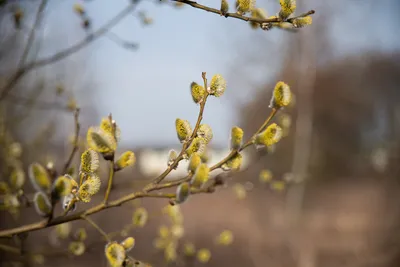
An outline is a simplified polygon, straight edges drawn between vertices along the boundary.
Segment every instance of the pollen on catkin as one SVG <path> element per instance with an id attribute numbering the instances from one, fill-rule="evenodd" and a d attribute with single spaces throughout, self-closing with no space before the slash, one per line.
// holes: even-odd
<path id="1" fill-rule="evenodd" d="M 64 197 L 71 193 L 73 186 L 71 179 L 65 176 L 60 176 L 54 181 L 52 189 L 52 196 L 53 198 L 58 200 L 59 199 L 62 197 Z"/>
<path id="2" fill-rule="evenodd" d="M 275 86 L 269 107 L 272 108 L 280 108 L 288 106 L 290 103 L 292 98 L 292 94 L 289 86 L 285 83 L 281 81 L 279 81 Z"/>
<path id="3" fill-rule="evenodd" d="M 201 163 L 202 161 L 200 155 L 197 153 L 193 153 L 189 160 L 188 169 L 189 172 L 194 174 L 197 168 Z"/>
<path id="4" fill-rule="evenodd" d="M 95 173 L 99 168 L 99 158 L 98 154 L 95 150 L 91 149 L 89 149 L 82 153 L 81 158 L 80 168 L 80 172 L 89 173 Z"/>
<path id="5" fill-rule="evenodd" d="M 251 17 L 255 19 L 266 19 L 267 17 L 267 15 L 264 9 L 260 8 L 255 8 L 251 10 Z M 256 29 L 260 28 L 260 23 L 251 21 L 249 22 L 250 26 L 254 29 Z"/>
<path id="6" fill-rule="evenodd" d="M 286 20 L 289 16 L 295 12 L 296 8 L 296 0 L 280 0 L 280 3 L 281 9 L 279 13 L 279 17 L 283 20 Z"/>
<path id="7" fill-rule="evenodd" d="M 224 14 L 228 13 L 229 9 L 229 4 L 227 0 L 221 0 L 221 4 L 220 9 L 222 15 L 226 15 Z"/>
<path id="8" fill-rule="evenodd" d="M 23 186 L 25 182 L 25 174 L 22 169 L 16 168 L 11 172 L 10 177 L 10 186 L 15 190 L 21 189 Z"/>
<path id="9" fill-rule="evenodd" d="M 49 175 L 47 171 L 43 166 L 38 163 L 32 163 L 29 167 L 29 176 L 31 183 L 36 190 L 38 190 L 49 191 L 51 187 L 51 181 Z"/>
<path id="10" fill-rule="evenodd" d="M 51 212 L 52 206 L 51 208 L 51 204 L 48 198 L 43 192 L 39 191 L 40 192 L 36 192 L 34 196 L 34 205 L 36 212 L 40 215 L 44 217 L 48 216 Z"/>
<path id="11" fill-rule="evenodd" d="M 188 198 L 190 194 L 190 186 L 188 182 L 185 182 L 181 184 L 177 187 L 176 196 L 176 201 L 179 205 L 180 204 L 186 201 Z"/>
<path id="12" fill-rule="evenodd" d="M 179 119 L 179 118 L 175 120 L 175 125 L 178 138 L 182 144 L 184 142 L 190 137 L 192 133 L 192 129 L 189 122 L 187 120 Z"/>
<path id="13" fill-rule="evenodd" d="M 224 171 L 235 170 L 239 170 L 241 166 L 243 159 L 241 154 L 240 153 L 236 153 L 236 154 L 224 163 L 221 167 Z"/>
<path id="14" fill-rule="evenodd" d="M 245 13 L 249 12 L 254 8 L 256 0 L 236 0 L 236 5 L 237 13 L 241 15 L 245 14 Z"/>
<path id="15" fill-rule="evenodd" d="M 108 243 L 105 248 L 105 255 L 107 259 L 110 266 L 115 267 L 121 267 L 126 257 L 126 252 L 123 246 L 115 242 L 110 242 L 112 243 Z"/>
<path id="16" fill-rule="evenodd" d="M 219 74 L 215 74 L 212 78 L 210 84 L 209 90 L 209 94 L 215 96 L 215 97 L 219 97 L 223 95 L 226 89 L 226 80 Z"/>
<path id="17" fill-rule="evenodd" d="M 139 227 L 143 227 L 147 223 L 148 217 L 148 213 L 146 209 L 142 207 L 140 207 L 136 209 L 133 214 L 132 221 L 133 225 Z"/>
<path id="18" fill-rule="evenodd" d="M 197 83 L 196 82 L 192 82 L 190 86 L 191 88 L 191 93 L 193 101 L 197 104 L 201 103 L 204 99 L 206 92 L 205 88 Z"/>
<path id="19" fill-rule="evenodd" d="M 97 127 L 91 127 L 88 129 L 87 136 L 87 142 L 89 147 L 94 150 L 100 153 L 112 153 L 116 150 L 117 146 L 116 140 L 114 138 L 111 134 Z"/>
<path id="20" fill-rule="evenodd" d="M 209 174 L 210 170 L 208 166 L 206 164 L 202 163 L 203 164 L 200 164 L 195 173 L 191 181 L 191 185 L 194 187 L 199 188 L 205 183 L 207 182 L 209 178 Z"/>
<path id="21" fill-rule="evenodd" d="M 269 125 L 266 130 L 256 136 L 255 141 L 256 145 L 269 146 L 273 145 L 280 141 L 282 137 L 282 128 L 280 127 L 275 123 L 274 123 L 270 125 Z"/>
<path id="22" fill-rule="evenodd" d="M 312 23 L 312 18 L 311 16 L 307 16 L 305 17 L 297 18 L 293 19 L 292 23 L 294 27 L 299 28 L 301 28 L 305 26 L 313 24 Z"/>
<path id="23" fill-rule="evenodd" d="M 123 169 L 130 166 L 134 165 L 135 161 L 136 163 L 136 158 L 134 153 L 131 151 L 126 151 L 120 156 L 116 162 L 117 169 Z"/>
<path id="24" fill-rule="evenodd" d="M 103 117 L 100 124 L 100 129 L 115 137 L 116 142 L 119 142 L 120 140 L 121 135 L 121 131 L 118 125 L 115 125 L 115 121 L 113 126 L 109 118 L 107 117 Z"/>
<path id="25" fill-rule="evenodd" d="M 206 141 L 206 145 L 207 144 L 212 140 L 213 136 L 213 132 L 211 127 L 207 124 L 201 124 L 197 132 L 197 136 L 201 137 L 202 138 Z"/>
<path id="26" fill-rule="evenodd" d="M 135 246 L 135 239 L 133 237 L 129 237 L 127 238 L 121 242 L 121 244 L 125 250 L 126 251 L 128 252 L 129 251 Z"/>
<path id="27" fill-rule="evenodd" d="M 242 129 L 238 127 L 234 127 L 231 129 L 230 142 L 230 149 L 232 150 L 236 150 L 240 148 L 242 144 L 243 139 L 243 135 L 244 133 Z"/>
<path id="28" fill-rule="evenodd" d="M 90 175 L 83 183 L 79 188 L 78 190 L 78 194 L 77 194 L 80 200 L 84 202 L 90 202 L 92 196 L 98 192 L 100 188 L 101 184 L 101 182 L 100 178 L 96 175 Z"/>
<path id="29" fill-rule="evenodd" d="M 190 145 L 185 152 L 186 152 L 186 157 L 190 157 L 192 154 L 197 152 L 200 156 L 201 155 L 205 152 L 206 148 L 206 141 L 203 139 L 205 138 L 197 137 L 195 138 L 194 138 Z"/>

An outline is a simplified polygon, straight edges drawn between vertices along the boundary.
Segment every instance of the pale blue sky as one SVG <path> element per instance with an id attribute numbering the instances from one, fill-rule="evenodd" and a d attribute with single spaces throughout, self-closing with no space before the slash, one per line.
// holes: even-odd
<path id="1" fill-rule="evenodd" d="M 231 100 L 236 92 L 250 92 L 243 97 L 251 94 L 250 86 L 245 85 L 270 78 L 274 69 L 271 65 L 279 67 L 280 58 L 279 48 L 284 45 L 284 32 L 252 31 L 245 22 L 233 19 L 228 19 L 186 6 L 178 9 L 166 5 L 143 1 L 138 8 L 154 18 L 154 24 L 144 28 L 133 15 L 126 18 L 118 25 L 112 31 L 123 39 L 138 42 L 141 48 L 135 52 L 124 50 L 105 37 L 63 62 L 59 63 L 65 73 L 69 73 L 69 84 L 79 96 L 85 95 L 86 85 L 91 87 L 90 99 L 82 99 L 83 105 L 92 104 L 98 108 L 99 115 L 106 115 L 111 111 L 121 128 L 123 143 L 129 145 L 157 145 L 172 144 L 176 142 L 174 122 L 177 117 L 187 119 L 194 123 L 199 108 L 192 102 L 188 86 L 193 80 L 201 82 L 201 72 L 206 71 L 210 79 L 212 74 L 219 73 L 226 77 L 228 84 L 227 94 L 220 98 L 212 98 L 207 105 L 204 122 L 210 124 L 214 130 L 214 144 L 223 145 L 227 142 L 230 127 L 237 123 Z M 303 12 L 311 8 L 322 11 L 313 18 L 315 23 L 324 18 L 324 7 L 329 4 L 336 12 L 330 30 L 335 55 L 340 56 L 363 50 L 393 50 L 399 47 L 399 37 L 395 32 L 400 19 L 396 17 L 399 4 L 388 5 L 389 1 L 380 1 L 372 5 L 361 1 L 342 1 L 335 4 L 331 1 L 311 1 L 301 8 Z M 85 36 L 84 31 L 79 29 L 79 18 L 72 12 L 72 6 L 75 1 L 64 1 L 59 3 L 53 2 L 48 11 L 44 36 L 54 41 L 50 45 L 43 44 L 43 55 L 54 53 L 76 42 Z M 96 0 L 85 3 L 95 29 L 121 10 L 129 1 Z M 232 72 L 232 66 L 244 55 L 249 55 L 252 50 L 265 46 L 265 54 L 259 57 L 271 56 L 270 65 L 251 67 L 243 65 L 243 72 Z M 277 1 L 265 1 L 265 6 L 261 1 L 259 6 L 266 7 L 270 10 L 277 10 Z M 237 81 L 240 74 L 246 82 L 230 83 L 230 79 Z M 367 20 L 374 17 L 374 21 Z"/>

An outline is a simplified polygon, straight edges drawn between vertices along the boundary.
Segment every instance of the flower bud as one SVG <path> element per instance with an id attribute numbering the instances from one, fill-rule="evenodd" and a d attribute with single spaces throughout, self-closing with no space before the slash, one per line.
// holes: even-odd
<path id="1" fill-rule="evenodd" d="M 289 16 L 295 12 L 296 8 L 296 0 L 280 0 L 281 9 L 279 13 L 279 17 L 283 20 L 286 20 Z"/>
<path id="2" fill-rule="evenodd" d="M 133 166 L 136 161 L 136 158 L 134 153 L 131 151 L 127 151 L 123 153 L 116 162 L 117 169 L 123 169 L 129 166 Z"/>
<path id="3" fill-rule="evenodd" d="M 245 14 L 245 13 L 249 12 L 254 8 L 256 0 L 236 0 L 236 5 L 237 13 L 241 15 Z"/>
<path id="4" fill-rule="evenodd" d="M 197 132 L 197 136 L 201 137 L 202 138 L 206 141 L 206 145 L 207 144 L 212 140 L 213 136 L 212 128 L 207 124 L 201 124 Z"/>
<path id="5" fill-rule="evenodd" d="M 121 243 L 122 246 L 124 247 L 125 251 L 129 251 L 134 247 L 135 243 L 135 239 L 133 237 L 129 237 L 127 238 L 123 241 Z"/>
<path id="6" fill-rule="evenodd" d="M 269 125 L 266 130 L 256 136 L 255 141 L 256 145 L 266 146 L 270 146 L 275 144 L 280 141 L 280 140 L 282 136 L 282 128 L 280 127 L 275 123 L 274 123 L 270 125 Z"/>
<path id="7" fill-rule="evenodd" d="M 237 150 L 241 147 L 243 139 L 243 134 L 244 134 L 242 129 L 238 127 L 234 127 L 231 129 L 230 142 L 230 149 L 235 150 Z"/>
<path id="8" fill-rule="evenodd" d="M 136 209 L 133 215 L 132 221 L 133 225 L 138 227 L 142 227 L 147 223 L 148 217 L 148 213 L 146 209 L 142 207 L 138 207 L 140 208 Z"/>
<path id="9" fill-rule="evenodd" d="M 122 266 L 123 262 L 124 262 L 126 257 L 126 253 L 124 247 L 121 245 L 115 242 L 110 242 L 112 243 L 108 243 L 105 248 L 105 255 L 107 259 L 110 266 L 114 267 L 118 267 Z"/>
<path id="10" fill-rule="evenodd" d="M 80 171 L 86 173 L 95 173 L 99 168 L 99 157 L 97 152 L 92 149 L 87 149 L 81 156 Z"/>
<path id="11" fill-rule="evenodd" d="M 190 194 L 190 186 L 188 182 L 185 182 L 181 184 L 177 187 L 176 197 L 176 201 L 179 205 L 180 204 L 186 201 L 188 198 Z"/>
<path id="12" fill-rule="evenodd" d="M 39 191 L 40 192 L 36 192 L 34 196 L 34 205 L 36 212 L 40 215 L 44 217 L 46 217 L 50 214 L 52 209 L 51 204 L 48 198 L 43 192 Z"/>
<path id="13" fill-rule="evenodd" d="M 209 90 L 210 95 L 214 95 L 215 97 L 219 97 L 223 95 L 226 89 L 226 80 L 219 74 L 217 74 L 212 77 L 210 85 Z"/>
<path id="14" fill-rule="evenodd" d="M 222 15 L 226 15 L 224 14 L 228 13 L 229 9 L 229 5 L 227 0 L 221 0 L 221 4 L 220 9 Z"/>
<path id="15" fill-rule="evenodd" d="M 209 168 L 206 164 L 202 163 L 203 164 L 200 164 L 195 173 L 191 181 L 191 185 L 194 187 L 199 188 L 205 183 L 208 181 L 209 177 Z"/>
<path id="16" fill-rule="evenodd" d="M 115 139 L 112 135 L 101 129 L 96 127 L 91 127 L 88 129 L 87 136 L 87 142 L 90 148 L 100 153 L 106 154 L 109 153 L 114 153 L 117 147 L 117 144 Z"/>
<path id="17" fill-rule="evenodd" d="M 292 97 L 292 94 L 289 86 L 285 83 L 281 81 L 280 81 L 275 86 L 269 107 L 272 108 L 281 108 L 289 105 Z"/>
<path id="18" fill-rule="evenodd" d="M 38 163 L 32 163 L 29 167 L 29 177 L 32 184 L 35 189 L 39 191 L 41 190 L 45 191 L 49 191 L 51 187 L 51 181 L 48 173 L 44 167 Z"/>
<path id="19" fill-rule="evenodd" d="M 192 173 L 196 173 L 195 172 L 197 168 L 201 163 L 202 162 L 201 158 L 198 153 L 193 153 L 191 157 L 190 158 L 188 166 L 188 171 Z"/>
<path id="20" fill-rule="evenodd" d="M 192 129 L 189 122 L 187 120 L 183 120 L 178 118 L 175 123 L 177 135 L 181 143 L 185 142 L 190 137 L 192 133 Z"/>
<path id="21" fill-rule="evenodd" d="M 204 87 L 200 85 L 195 82 L 192 82 L 191 85 L 191 93 L 193 101 L 197 104 L 201 103 L 205 97 L 206 91 Z"/>

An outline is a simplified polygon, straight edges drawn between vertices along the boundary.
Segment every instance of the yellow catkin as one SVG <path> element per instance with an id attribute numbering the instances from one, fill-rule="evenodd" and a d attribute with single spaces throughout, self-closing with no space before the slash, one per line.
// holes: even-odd
<path id="1" fill-rule="evenodd" d="M 180 141 L 182 143 L 188 139 L 192 133 L 192 129 L 189 122 L 186 120 L 181 119 L 177 118 L 175 122 L 175 125 L 178 138 Z"/>
<path id="2" fill-rule="evenodd" d="M 200 164 L 195 173 L 191 181 L 192 186 L 199 188 L 200 187 L 209 180 L 209 172 L 210 172 L 209 168 L 206 164 L 202 163 L 203 164 Z"/>
<path id="3" fill-rule="evenodd" d="M 270 146 L 275 144 L 281 140 L 282 136 L 282 128 L 280 127 L 275 123 L 274 123 L 270 125 L 269 125 L 266 130 L 265 130 L 261 133 L 257 135 L 255 141 L 256 145 Z"/>
<path id="4" fill-rule="evenodd" d="M 220 74 L 216 74 L 212 77 L 209 90 L 210 95 L 214 95 L 215 97 L 219 97 L 223 95 L 226 89 L 226 80 Z"/>
<path id="5" fill-rule="evenodd" d="M 245 14 L 245 13 L 249 12 L 254 8 L 256 0 L 236 0 L 236 5 L 237 13 L 241 15 Z"/>
<path id="6" fill-rule="evenodd" d="M 32 184 L 36 190 L 42 190 L 46 191 L 50 190 L 51 186 L 51 183 L 49 175 L 47 171 L 43 166 L 38 163 L 34 163 L 29 166 L 29 177 Z"/>
<path id="7" fill-rule="evenodd" d="M 289 16 L 295 12 L 296 8 L 296 1 L 294 0 L 280 0 L 280 3 L 281 9 L 279 13 L 279 17 L 284 20 L 288 18 Z"/>
<path id="8" fill-rule="evenodd" d="M 136 161 L 136 158 L 134 152 L 130 151 L 126 151 L 120 156 L 116 162 L 116 165 L 118 169 L 123 169 L 130 166 L 134 165 Z"/>
<path id="9" fill-rule="evenodd" d="M 260 8 L 255 8 L 251 10 L 251 17 L 257 19 L 266 19 L 267 17 L 267 15 L 264 9 Z M 256 29 L 260 28 L 260 23 L 251 21 L 250 23 L 249 21 L 250 26 L 254 29 Z"/>
<path id="10" fill-rule="evenodd" d="M 126 257 L 126 253 L 124 247 L 121 245 L 115 242 L 110 242 L 112 243 L 107 244 L 105 248 L 105 255 L 107 259 L 110 266 L 115 267 L 121 267 Z"/>
<path id="11" fill-rule="evenodd" d="M 230 142 L 230 147 L 231 149 L 236 150 L 240 148 L 242 144 L 243 138 L 244 133 L 242 129 L 238 127 L 234 127 L 231 129 Z"/>
<path id="12" fill-rule="evenodd" d="M 182 203 L 187 200 L 190 194 L 190 186 L 188 182 L 185 182 L 181 184 L 177 187 L 176 197 L 176 201 L 178 204 Z"/>
<path id="13" fill-rule="evenodd" d="M 271 108 L 280 108 L 288 106 L 290 103 L 292 98 L 292 94 L 289 86 L 285 83 L 281 81 L 279 81 L 276 85 L 274 89 L 273 94 L 270 105 Z"/>
<path id="14" fill-rule="evenodd" d="M 201 124 L 197 132 L 197 136 L 201 137 L 202 138 L 206 141 L 206 145 L 207 144 L 212 140 L 213 136 L 213 132 L 211 127 L 207 124 Z"/>
<path id="15" fill-rule="evenodd" d="M 308 16 L 304 17 L 293 19 L 292 23 L 294 27 L 299 28 L 303 28 L 301 27 L 307 26 L 312 24 L 312 18 L 311 16 Z"/>
<path id="16" fill-rule="evenodd" d="M 196 82 L 192 82 L 190 86 L 191 88 L 191 93 L 193 101 L 197 104 L 201 103 L 204 99 L 206 92 L 205 88 L 197 83 Z"/>
<path id="17" fill-rule="evenodd" d="M 226 15 L 224 14 L 228 13 L 229 9 L 229 4 L 227 0 L 221 0 L 221 4 L 220 9 L 222 15 Z"/>

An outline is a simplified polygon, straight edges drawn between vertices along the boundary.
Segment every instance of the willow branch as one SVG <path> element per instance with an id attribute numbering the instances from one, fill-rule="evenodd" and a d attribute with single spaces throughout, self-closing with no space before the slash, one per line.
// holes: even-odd
<path id="1" fill-rule="evenodd" d="M 80 110 L 81 109 L 77 108 L 74 113 L 75 130 L 73 143 L 73 147 L 69 156 L 63 168 L 62 175 L 65 174 L 70 166 L 74 156 L 78 150 L 79 146 L 78 142 L 79 138 L 80 125 L 79 120 L 79 114 Z"/>
<path id="2" fill-rule="evenodd" d="M 52 221 L 47 224 L 47 220 L 31 224 L 25 225 L 11 229 L 5 230 L 0 231 L 0 237 L 5 237 L 14 235 L 22 233 L 30 232 L 46 228 L 68 222 L 82 219 L 81 216 L 88 216 L 110 208 L 116 207 L 121 205 L 127 202 L 132 200 L 146 197 L 151 198 L 164 198 L 169 199 L 175 197 L 175 194 L 154 193 L 136 192 L 122 197 L 116 200 L 110 202 L 106 205 L 102 203 L 95 206 L 86 210 L 69 215 L 56 217 Z"/>
<path id="3" fill-rule="evenodd" d="M 209 95 L 207 90 L 203 100 L 200 104 L 200 108 L 196 124 L 194 129 L 193 130 L 192 134 L 187 141 L 183 144 L 181 152 L 179 154 L 172 164 L 161 174 L 152 181 L 154 182 L 151 183 L 143 189 L 145 192 L 150 191 L 158 184 L 174 169 L 175 169 L 179 162 L 180 161 L 182 160 L 186 150 L 190 145 L 193 140 L 196 136 L 201 122 L 203 118 L 203 114 L 207 99 Z M 204 83 L 205 89 L 207 89 L 207 83 L 206 72 L 202 72 L 202 76 Z"/>
<path id="4" fill-rule="evenodd" d="M 0 231 L 0 237 L 5 237 L 17 234 L 39 230 L 63 223 L 82 219 L 82 217 L 86 217 L 104 210 L 110 208 L 122 205 L 124 203 L 135 199 L 147 197 L 173 199 L 175 199 L 176 195 L 161 192 L 151 193 L 149 192 L 160 189 L 172 187 L 178 185 L 182 182 L 190 179 L 190 175 L 177 181 L 163 184 L 150 183 L 151 187 L 146 188 L 148 189 L 140 192 L 135 192 L 122 197 L 116 200 L 106 203 L 104 202 L 98 205 L 83 211 L 69 215 L 56 217 L 51 222 L 44 221 L 22 226 L 7 230 Z M 238 153 L 248 147 L 244 145 L 239 150 L 232 150 L 230 154 L 219 162 L 214 165 L 210 168 L 210 171 L 219 168 Z M 192 189 L 190 192 L 194 194 L 199 193 L 212 193 L 215 189 L 215 185 L 219 182 L 215 178 L 211 185 L 200 189 Z M 251 144 L 255 136 L 264 129 L 267 124 L 272 120 L 277 111 L 276 109 L 273 109 L 268 117 L 261 127 L 250 139 L 247 143 Z M 190 138 L 190 140 L 194 139 L 198 128 L 202 119 L 202 115 L 206 101 L 203 101 L 201 105 L 199 116 L 196 125 L 195 130 Z M 173 164 L 162 174 L 166 173 L 164 177 L 174 168 L 170 168 Z M 184 145 L 179 157 L 182 157 L 186 149 Z M 203 78 L 206 86 L 208 81 L 205 78 L 205 73 L 203 73 Z M 179 162 L 175 160 L 175 165 Z M 159 179 L 160 176 L 155 179 Z M 110 178 L 109 183 L 110 185 Z"/>
<path id="5" fill-rule="evenodd" d="M 62 51 L 48 57 L 43 58 L 35 61 L 29 64 L 19 66 L 16 72 L 1 90 L 0 97 L 0 101 L 4 100 L 8 94 L 14 87 L 21 78 L 34 69 L 48 65 L 54 63 L 67 57 L 75 53 L 84 48 L 93 42 L 101 37 L 106 33 L 113 27 L 119 23 L 123 18 L 131 13 L 137 5 L 134 2 L 121 11 L 114 17 L 97 30 L 88 36 L 80 42 Z"/>
<path id="6" fill-rule="evenodd" d="M 264 23 L 285 22 L 289 22 L 291 23 L 294 19 L 303 17 L 311 15 L 315 13 L 315 11 L 311 10 L 298 16 L 285 20 L 283 20 L 279 18 L 271 18 L 263 19 L 255 18 L 238 14 L 239 13 L 227 13 L 222 15 L 220 10 L 203 5 L 199 4 L 198 3 L 194 1 L 184 0 L 170 0 L 174 2 L 178 2 L 186 4 L 194 8 L 202 10 L 223 16 L 227 18 L 229 17 L 249 22 Z"/>

